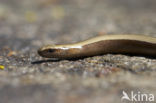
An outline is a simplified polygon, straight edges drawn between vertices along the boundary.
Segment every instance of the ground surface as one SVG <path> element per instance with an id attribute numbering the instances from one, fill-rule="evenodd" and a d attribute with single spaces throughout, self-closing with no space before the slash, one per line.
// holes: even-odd
<path id="1" fill-rule="evenodd" d="M 45 44 L 50 44 L 71 43 L 86 39 L 98 35 L 109 34 L 113 33 L 114 34 L 131 33 L 148 35 L 152 36 L 156 36 L 156 11 L 156 0 L 0 0 L 0 64 L 6 68 L 0 70 L 0 103 L 75 103 L 121 103 L 122 92 L 125 91 L 129 96 L 132 90 L 137 94 L 142 93 L 152 94 L 156 96 L 156 59 L 152 59 L 144 57 L 140 57 L 121 55 L 115 55 L 109 54 L 101 56 L 97 56 L 73 61 L 64 60 L 60 61 L 46 61 L 46 59 L 39 56 L 36 51 L 41 46 Z"/>

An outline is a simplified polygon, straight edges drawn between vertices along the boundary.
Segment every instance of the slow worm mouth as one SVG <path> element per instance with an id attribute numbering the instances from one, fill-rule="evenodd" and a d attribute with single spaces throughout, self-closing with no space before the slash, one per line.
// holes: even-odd
<path id="1" fill-rule="evenodd" d="M 39 48 L 38 51 L 37 51 L 40 56 L 45 57 L 46 57 L 45 49 L 44 51 L 43 48 Z"/>
<path id="2" fill-rule="evenodd" d="M 39 50 L 37 51 L 40 56 L 43 56 L 43 53 L 41 49 L 37 49 Z"/>
<path id="3" fill-rule="evenodd" d="M 48 58 L 50 57 L 46 55 L 46 53 L 42 52 L 44 51 L 38 50 L 38 54 L 43 57 Z"/>
<path id="4" fill-rule="evenodd" d="M 40 56 L 48 58 L 51 58 L 50 54 L 51 56 L 56 50 L 57 49 L 46 48 L 48 49 L 40 48 L 39 47 L 38 51 L 37 51 Z"/>

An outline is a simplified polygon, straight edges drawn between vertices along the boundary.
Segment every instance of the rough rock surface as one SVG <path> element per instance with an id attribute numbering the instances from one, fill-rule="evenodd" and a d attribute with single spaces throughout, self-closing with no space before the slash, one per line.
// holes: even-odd
<path id="1" fill-rule="evenodd" d="M 136 34 L 156 36 L 156 12 L 155 14 L 156 6 L 156 0 L 0 0 L 0 65 L 5 67 L 3 70 L 1 66 L 0 75 L 0 103 L 120 103 L 124 102 L 131 103 L 132 101 L 125 100 L 121 102 L 122 92 L 125 91 L 129 96 L 132 91 L 137 95 L 146 94 L 152 94 L 156 97 L 156 59 L 132 56 L 107 54 L 107 55 L 91 57 L 74 61 L 64 60 L 60 61 L 48 60 L 39 56 L 36 51 L 41 46 L 45 44 L 55 44 L 72 43 L 86 39 L 98 35 L 121 34 L 125 33 L 128 34 Z"/>

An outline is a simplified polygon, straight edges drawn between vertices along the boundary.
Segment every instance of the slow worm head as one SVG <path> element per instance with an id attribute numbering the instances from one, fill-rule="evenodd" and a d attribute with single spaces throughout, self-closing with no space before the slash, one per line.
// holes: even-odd
<path id="1" fill-rule="evenodd" d="M 73 47 L 69 45 L 47 45 L 45 46 L 44 46 L 38 50 L 38 54 L 43 57 L 50 58 L 59 58 L 63 59 L 74 58 L 78 58 L 78 55 L 76 54 L 80 54 L 80 52 L 82 48 L 82 46 L 73 46 Z"/>
<path id="2" fill-rule="evenodd" d="M 92 56 L 105 54 L 109 53 L 116 54 L 131 54 L 136 55 L 149 56 L 156 57 L 156 38 L 154 37 L 145 36 L 139 35 L 130 35 L 122 34 L 124 35 L 119 34 L 121 35 L 107 35 L 95 37 L 84 41 L 72 44 L 58 45 L 49 45 L 41 47 L 38 51 L 38 54 L 43 57 L 50 58 L 70 59 L 77 58 L 82 58 Z"/>

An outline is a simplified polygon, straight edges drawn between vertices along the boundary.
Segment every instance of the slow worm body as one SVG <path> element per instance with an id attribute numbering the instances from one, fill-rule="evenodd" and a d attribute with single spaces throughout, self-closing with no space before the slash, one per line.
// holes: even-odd
<path id="1" fill-rule="evenodd" d="M 69 59 L 81 58 L 99 55 L 108 54 L 108 53 L 113 54 L 126 54 L 135 55 L 150 56 L 155 58 L 156 56 L 156 38 L 154 37 L 145 36 L 141 35 L 130 35 L 122 34 L 124 35 L 119 34 L 121 35 L 105 35 L 96 37 L 80 42 L 72 44 L 58 45 L 49 45 L 41 47 L 38 51 L 38 54 L 43 57 L 50 58 Z"/>

